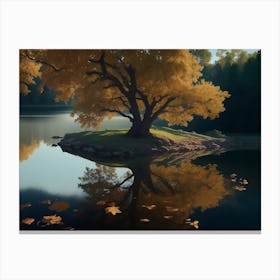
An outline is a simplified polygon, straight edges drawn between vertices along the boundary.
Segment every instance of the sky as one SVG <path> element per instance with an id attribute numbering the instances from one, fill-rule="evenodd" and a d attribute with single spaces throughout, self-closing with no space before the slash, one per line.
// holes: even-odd
<path id="1" fill-rule="evenodd" d="M 210 63 L 214 63 L 217 59 L 216 53 L 217 51 L 217 49 L 210 49 L 212 56 Z M 258 49 L 245 49 L 245 51 L 249 52 L 247 53 L 252 53 L 258 51 Z"/>

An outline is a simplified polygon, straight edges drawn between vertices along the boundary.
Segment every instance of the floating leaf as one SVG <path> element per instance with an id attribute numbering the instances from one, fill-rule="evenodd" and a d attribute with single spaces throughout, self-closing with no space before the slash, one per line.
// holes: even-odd
<path id="1" fill-rule="evenodd" d="M 103 206 L 107 203 L 105 202 L 107 201 L 101 200 L 97 202 L 96 205 L 99 206 Z"/>
<path id="2" fill-rule="evenodd" d="M 59 216 L 53 215 L 49 215 L 51 216 L 45 216 L 42 218 L 42 222 L 46 224 L 47 225 L 61 224 L 62 222 L 62 218 Z"/>
<path id="3" fill-rule="evenodd" d="M 31 225 L 35 220 L 34 218 L 26 218 L 22 220 L 22 223 L 27 225 Z"/>
<path id="4" fill-rule="evenodd" d="M 50 201 L 52 200 L 46 199 L 40 202 L 43 204 L 45 204 L 49 205 L 53 202 Z"/>
<path id="5" fill-rule="evenodd" d="M 139 220 L 142 222 L 150 222 L 150 219 L 144 218 Z"/>
<path id="6" fill-rule="evenodd" d="M 241 186 L 234 186 L 233 189 L 240 191 L 244 191 L 247 189 L 245 187 Z"/>
<path id="7" fill-rule="evenodd" d="M 174 216 L 167 215 L 162 217 L 164 217 L 164 219 L 172 219 L 173 217 Z"/>
<path id="8" fill-rule="evenodd" d="M 199 221 L 196 220 L 194 221 L 189 225 L 191 225 L 195 228 L 198 229 L 199 227 Z"/>
<path id="9" fill-rule="evenodd" d="M 28 202 L 28 203 L 21 204 L 20 206 L 20 210 L 23 210 L 24 209 L 32 206 L 32 204 Z"/>
<path id="10" fill-rule="evenodd" d="M 117 214 L 123 213 L 122 212 L 119 208 L 119 207 L 112 205 L 114 206 L 110 206 L 105 208 L 105 212 L 108 214 L 110 213 L 115 216 Z"/>
<path id="11" fill-rule="evenodd" d="M 154 210 L 152 209 L 156 208 L 156 205 L 152 204 L 154 205 L 143 205 L 141 206 L 149 210 Z"/>
<path id="12" fill-rule="evenodd" d="M 242 184 L 247 185 L 248 184 L 248 180 L 244 179 L 243 178 Z"/>
<path id="13" fill-rule="evenodd" d="M 70 206 L 71 205 L 67 202 L 63 201 L 56 201 L 48 207 L 48 209 L 53 211 L 60 212 L 67 210 Z"/>
<path id="14" fill-rule="evenodd" d="M 167 206 L 165 207 L 167 211 L 172 213 L 175 212 L 179 211 L 179 209 L 178 208 L 174 208 L 169 206 Z"/>

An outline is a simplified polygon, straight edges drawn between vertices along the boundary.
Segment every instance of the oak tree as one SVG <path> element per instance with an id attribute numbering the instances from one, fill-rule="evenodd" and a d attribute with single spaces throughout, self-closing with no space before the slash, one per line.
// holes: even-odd
<path id="1" fill-rule="evenodd" d="M 127 135 L 135 137 L 149 136 L 152 123 L 157 119 L 162 119 L 167 121 L 169 125 L 186 125 L 196 116 L 213 119 L 218 117 L 225 109 L 223 103 L 229 94 L 211 83 L 204 80 L 202 76 L 202 66 L 198 63 L 198 58 L 187 50 L 20 50 L 21 61 L 20 66 L 20 80 L 22 91 L 27 94 L 26 84 L 34 82 L 34 77 L 40 77 L 41 81 L 40 88 L 46 87 L 57 90 L 57 100 L 67 102 L 69 98 L 73 100 L 74 109 L 72 115 L 77 117 L 82 126 L 97 127 L 106 117 L 110 118 L 116 114 L 128 118 L 132 125 Z M 37 65 L 41 66 L 39 71 Z"/>

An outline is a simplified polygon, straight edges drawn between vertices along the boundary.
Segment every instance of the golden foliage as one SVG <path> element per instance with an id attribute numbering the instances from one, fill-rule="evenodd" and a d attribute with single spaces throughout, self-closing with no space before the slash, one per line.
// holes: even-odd
<path id="1" fill-rule="evenodd" d="M 66 102 L 73 97 L 74 108 L 73 115 L 77 114 L 77 120 L 84 126 L 91 126 L 96 127 L 107 117 L 111 117 L 118 112 L 123 112 L 134 106 L 138 110 L 148 110 L 147 103 L 151 112 L 151 116 L 167 120 L 170 125 L 177 124 L 185 125 L 192 120 L 194 115 L 212 119 L 217 117 L 225 110 L 223 102 L 230 95 L 211 83 L 202 80 L 202 67 L 195 56 L 186 50 L 36 50 L 28 51 L 21 51 L 21 76 L 26 83 L 22 84 L 22 92 L 27 94 L 26 84 L 34 83 L 34 77 L 39 76 L 42 80 L 42 86 L 46 85 L 50 88 L 58 91 L 57 100 Z M 27 52 L 33 60 L 23 55 Z M 104 58 L 104 64 L 97 62 Z M 135 74 L 135 79 L 131 73 Z"/>
<path id="2" fill-rule="evenodd" d="M 20 161 L 22 161 L 27 160 L 32 153 L 38 148 L 39 148 L 40 144 L 38 141 L 34 141 L 30 144 L 20 143 Z"/>

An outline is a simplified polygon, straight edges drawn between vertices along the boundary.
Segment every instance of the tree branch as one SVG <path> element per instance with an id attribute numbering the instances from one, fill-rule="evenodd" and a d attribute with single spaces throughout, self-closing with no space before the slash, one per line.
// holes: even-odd
<path id="1" fill-rule="evenodd" d="M 169 104 L 177 98 L 176 96 L 172 96 L 174 97 L 169 97 L 165 103 L 152 115 L 152 120 L 155 120 L 159 115 L 163 113 L 163 111 L 167 108 Z"/>
<path id="2" fill-rule="evenodd" d="M 119 110 L 109 109 L 105 109 L 105 108 L 101 111 L 113 112 L 117 113 L 123 116 L 124 117 L 128 118 L 128 120 L 129 118 L 132 123 L 134 119 L 130 116 L 128 115 L 127 115 L 121 111 Z"/>
<path id="3" fill-rule="evenodd" d="M 34 61 L 38 63 L 40 63 L 47 66 L 51 67 L 54 71 L 58 72 L 62 70 L 61 69 L 45 61 L 38 59 L 35 58 L 30 56 L 31 55 L 25 54 L 21 54 L 21 56 L 28 58 L 30 60 Z"/>

